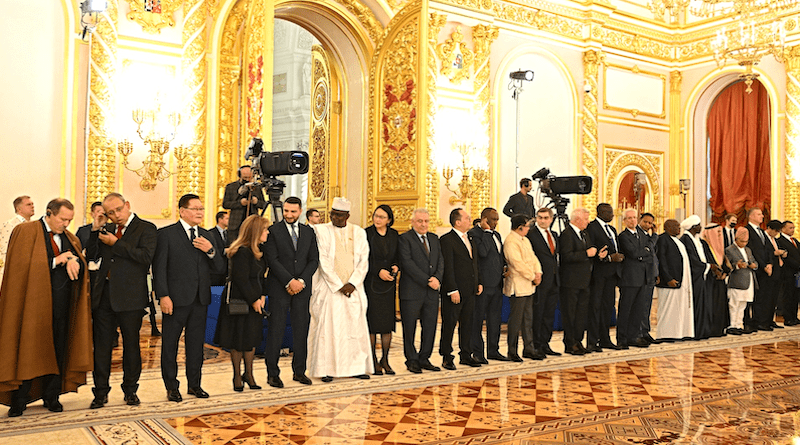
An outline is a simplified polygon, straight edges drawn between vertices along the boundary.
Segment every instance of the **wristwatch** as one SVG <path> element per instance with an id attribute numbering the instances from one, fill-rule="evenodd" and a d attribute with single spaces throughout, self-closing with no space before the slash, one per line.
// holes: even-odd
<path id="1" fill-rule="evenodd" d="M 206 253 L 208 255 L 213 255 L 215 253 L 215 249 L 213 247 L 209 249 Z"/>

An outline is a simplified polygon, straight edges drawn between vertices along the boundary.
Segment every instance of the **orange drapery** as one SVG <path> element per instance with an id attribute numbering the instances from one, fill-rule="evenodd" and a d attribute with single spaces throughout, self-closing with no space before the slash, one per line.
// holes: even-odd
<path id="1" fill-rule="evenodd" d="M 747 222 L 746 213 L 750 207 L 760 207 L 765 215 L 764 224 L 770 220 L 771 184 L 769 142 L 770 117 L 768 93 L 760 82 L 756 81 L 752 84 L 753 92 L 749 94 L 745 92 L 746 86 L 743 81 L 732 84 L 718 95 L 709 112 L 707 123 L 709 142 L 709 152 L 710 204 L 713 222 L 723 223 L 726 213 L 735 213 L 741 226 Z"/>

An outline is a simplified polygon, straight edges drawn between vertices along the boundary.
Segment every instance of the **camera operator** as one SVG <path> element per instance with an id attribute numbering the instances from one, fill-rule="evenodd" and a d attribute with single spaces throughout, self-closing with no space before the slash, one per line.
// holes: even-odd
<path id="1" fill-rule="evenodd" d="M 257 182 L 254 182 L 253 171 L 249 165 L 244 165 L 239 168 L 237 173 L 239 180 L 226 185 L 222 207 L 230 210 L 228 230 L 228 239 L 229 243 L 237 238 L 240 225 L 248 216 L 259 213 L 259 210 L 265 209 L 267 205 L 261 184 Z"/>

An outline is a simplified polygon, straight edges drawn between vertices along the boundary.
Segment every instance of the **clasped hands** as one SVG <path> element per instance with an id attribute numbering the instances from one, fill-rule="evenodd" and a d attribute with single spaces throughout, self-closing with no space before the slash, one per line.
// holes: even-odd
<path id="1" fill-rule="evenodd" d="M 249 203 L 252 204 L 258 204 L 258 199 L 256 196 L 252 196 Z M 246 198 L 241 198 L 240 203 L 243 206 L 248 206 L 248 199 Z"/>
<path id="2" fill-rule="evenodd" d="M 77 256 L 76 256 L 70 251 L 66 251 L 55 257 L 56 265 L 64 265 L 67 271 L 70 280 L 77 280 L 79 275 L 80 269 L 80 263 Z"/>
<path id="3" fill-rule="evenodd" d="M 384 281 L 393 281 L 395 277 L 399 270 L 399 268 L 395 265 L 391 267 L 392 272 L 389 272 L 389 271 L 385 269 L 381 269 L 378 274 L 379 278 L 380 278 Z"/>
<path id="4" fill-rule="evenodd" d="M 347 283 L 341 287 L 339 290 L 339 292 L 343 293 L 345 296 L 349 298 L 352 293 L 356 290 L 355 286 L 350 283 Z"/>
<path id="5" fill-rule="evenodd" d="M 292 279 L 286 287 L 287 292 L 291 295 L 295 295 L 302 291 L 305 287 L 305 284 L 300 281 L 297 279 Z"/>

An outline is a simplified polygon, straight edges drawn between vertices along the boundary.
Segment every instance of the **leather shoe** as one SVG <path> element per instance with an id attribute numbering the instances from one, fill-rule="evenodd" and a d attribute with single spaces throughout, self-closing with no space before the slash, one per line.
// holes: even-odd
<path id="1" fill-rule="evenodd" d="M 799 324 L 800 324 L 800 320 L 789 320 L 784 322 L 784 326 L 795 326 Z"/>
<path id="2" fill-rule="evenodd" d="M 187 389 L 187 394 L 192 395 L 198 398 L 209 398 L 209 394 L 202 389 L 200 386 L 192 388 L 191 387 Z"/>
<path id="3" fill-rule="evenodd" d="M 758 329 L 754 328 L 756 327 L 749 326 L 745 326 L 743 330 L 742 328 L 742 333 L 745 334 L 751 334 L 757 332 Z"/>
<path id="4" fill-rule="evenodd" d="M 469 357 L 466 358 L 462 359 L 461 359 L 459 363 L 463 365 L 466 365 L 472 367 L 481 367 L 481 363 Z"/>
<path id="5" fill-rule="evenodd" d="M 63 412 L 63 407 L 61 403 L 59 402 L 58 398 L 52 398 L 54 399 L 47 400 L 43 400 L 44 406 L 46 408 L 50 411 L 53 412 Z"/>
<path id="6" fill-rule="evenodd" d="M 284 386 L 283 382 L 282 381 L 279 376 L 268 376 L 268 378 L 267 382 L 269 386 L 277 388 L 283 388 Z"/>
<path id="7" fill-rule="evenodd" d="M 312 381 L 305 374 L 297 375 L 299 374 L 294 374 L 293 376 L 293 380 L 305 385 L 312 385 Z"/>
<path id="8" fill-rule="evenodd" d="M 648 333 L 644 334 L 642 338 L 643 338 L 651 344 L 656 343 L 655 339 Z"/>
<path id="9" fill-rule="evenodd" d="M 510 361 L 518 363 L 523 362 L 523 360 L 518 354 L 514 353 L 510 353 L 509 352 L 508 357 Z"/>
<path id="10" fill-rule="evenodd" d="M 548 345 L 547 347 L 543 348 L 543 352 L 547 355 L 554 356 L 561 356 L 562 354 L 558 352 L 553 351 Z"/>
<path id="11" fill-rule="evenodd" d="M 773 329 L 771 326 L 763 325 L 758 325 L 756 328 L 757 330 L 762 331 L 773 331 Z"/>
<path id="12" fill-rule="evenodd" d="M 744 333 L 742 329 L 731 327 L 726 330 L 727 334 L 734 335 L 741 335 Z"/>
<path id="13" fill-rule="evenodd" d="M 353 378 L 364 380 L 366 380 L 370 379 L 370 376 L 367 374 L 363 374 L 359 375 L 353 376 Z"/>
<path id="14" fill-rule="evenodd" d="M 487 364 L 489 363 L 487 359 L 483 357 L 479 357 L 481 358 L 473 358 L 474 361 L 479 362 L 477 363 L 484 365 L 482 364 Z"/>
<path id="15" fill-rule="evenodd" d="M 140 400 L 135 392 L 130 392 L 132 393 L 126 393 L 124 396 L 124 400 L 127 405 L 132 406 L 137 406 L 141 404 Z"/>
<path id="16" fill-rule="evenodd" d="M 579 345 L 573 345 L 572 347 L 567 349 L 566 352 L 567 353 L 571 355 L 580 356 L 584 355 L 587 352 Z"/>
<path id="17" fill-rule="evenodd" d="M 773 329 L 782 329 L 785 327 L 779 325 L 773 321 L 770 325 Z"/>
<path id="18" fill-rule="evenodd" d="M 321 381 L 325 383 L 329 383 L 333 381 L 333 377 L 329 376 L 325 376 L 321 378 Z"/>
<path id="19" fill-rule="evenodd" d="M 108 403 L 108 397 L 106 393 L 106 395 L 99 396 L 101 395 L 96 395 L 90 405 L 90 409 L 98 409 L 104 407 L 105 404 Z"/>
<path id="20" fill-rule="evenodd" d="M 167 391 L 167 393 L 168 401 L 175 402 L 182 402 L 182 397 L 178 389 L 172 389 Z"/>
<path id="21" fill-rule="evenodd" d="M 437 366 L 434 365 L 427 360 L 421 363 L 417 366 L 423 370 L 426 370 L 436 372 L 441 371 L 441 368 Z"/>
<path id="22" fill-rule="evenodd" d="M 632 341 L 629 345 L 632 346 L 640 348 L 645 348 L 649 347 L 650 343 L 645 339 L 640 337 Z"/>
<path id="23" fill-rule="evenodd" d="M 532 352 L 523 352 L 523 357 L 526 358 L 534 360 L 542 360 L 547 357 L 546 356 L 542 351 L 538 349 L 534 349 L 534 351 Z"/>
<path id="24" fill-rule="evenodd" d="M 599 345 L 600 348 L 615 350 L 619 350 L 620 348 L 616 345 L 609 341 L 610 342 L 601 342 Z M 596 352 L 600 352 L 602 351 L 598 351 Z"/>
<path id="25" fill-rule="evenodd" d="M 628 350 L 629 348 L 628 344 L 621 342 L 618 341 L 617 346 L 618 349 L 621 350 Z"/>
<path id="26" fill-rule="evenodd" d="M 497 354 L 497 355 L 488 356 L 488 359 L 491 360 L 501 361 L 506 362 L 511 360 L 507 357 L 501 354 Z"/>
<path id="27" fill-rule="evenodd" d="M 443 360 L 443 362 L 442 366 L 444 369 L 451 370 L 456 370 L 456 366 L 454 365 L 453 360 L 452 358 L 448 358 Z"/>
<path id="28" fill-rule="evenodd" d="M 407 364 L 407 368 L 409 372 L 416 374 L 421 374 L 422 372 L 421 366 L 419 364 L 412 362 L 411 362 Z"/>
<path id="29" fill-rule="evenodd" d="M 584 348 L 584 353 L 603 352 L 603 350 L 600 346 L 594 345 L 590 345 Z"/>
<path id="30" fill-rule="evenodd" d="M 22 415 L 24 410 L 25 410 L 25 405 L 20 405 L 18 406 L 14 404 L 13 403 L 8 412 L 8 417 L 18 417 Z"/>

